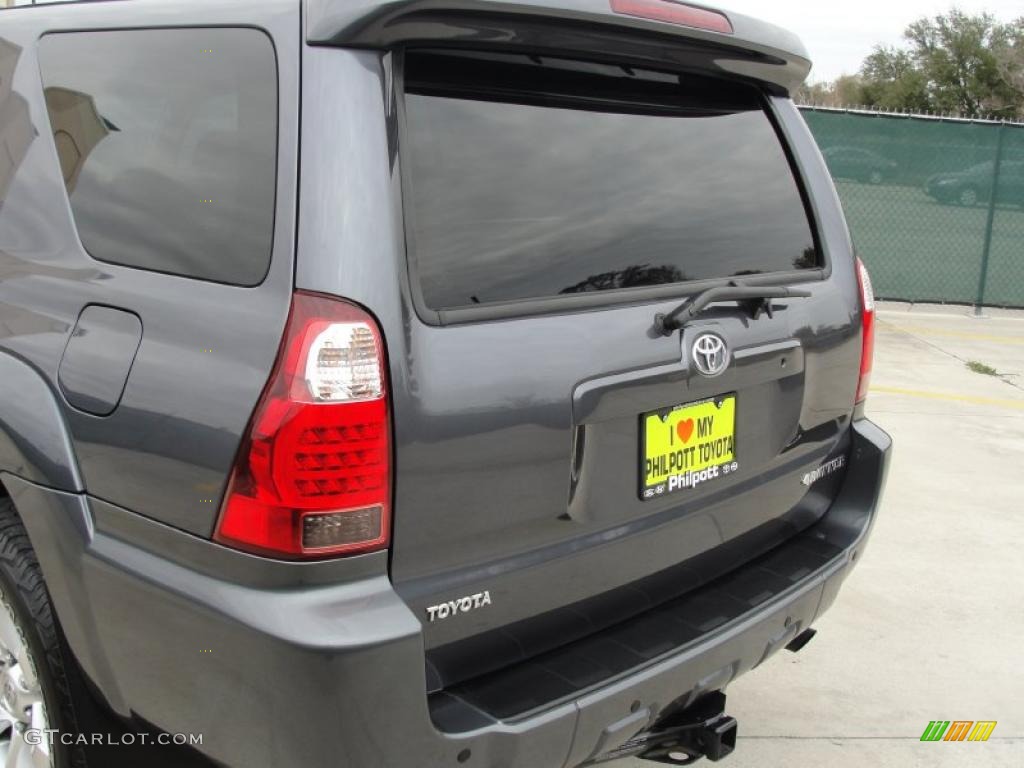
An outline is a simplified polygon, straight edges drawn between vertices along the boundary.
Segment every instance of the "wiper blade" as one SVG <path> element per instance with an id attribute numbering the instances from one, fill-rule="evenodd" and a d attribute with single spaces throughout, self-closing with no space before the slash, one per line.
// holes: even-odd
<path id="1" fill-rule="evenodd" d="M 754 286 L 732 284 L 709 288 L 683 302 L 668 314 L 658 313 L 655 317 L 655 328 L 664 335 L 670 335 L 673 331 L 683 327 L 713 302 L 735 300 L 746 304 L 750 310 L 753 318 L 757 319 L 763 311 L 772 316 L 771 299 L 782 298 L 800 298 L 812 296 L 810 292 L 783 286 Z"/>

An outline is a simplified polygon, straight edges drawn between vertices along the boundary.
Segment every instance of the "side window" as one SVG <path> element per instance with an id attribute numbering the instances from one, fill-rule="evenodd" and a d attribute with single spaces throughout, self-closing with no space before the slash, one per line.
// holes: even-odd
<path id="1" fill-rule="evenodd" d="M 49 117 L 61 169 L 82 244 L 94 258 L 126 266 L 239 285 L 256 285 L 264 278 L 270 262 L 276 182 L 277 84 L 275 52 L 268 36 L 256 30 L 235 27 L 86 32 L 50 34 L 41 40 L 39 56 Z"/>

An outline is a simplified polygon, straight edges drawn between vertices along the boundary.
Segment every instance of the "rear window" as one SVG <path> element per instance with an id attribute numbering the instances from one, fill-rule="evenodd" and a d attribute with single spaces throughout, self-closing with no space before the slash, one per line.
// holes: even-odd
<path id="1" fill-rule="evenodd" d="M 48 35 L 41 41 L 39 55 L 46 102 L 59 162 L 82 245 L 94 258 L 127 266 L 240 285 L 259 284 L 269 268 L 274 220 L 277 130 L 277 85 L 275 53 L 269 38 L 259 30 L 236 28 L 194 28 L 67 33 Z"/>
<path id="2" fill-rule="evenodd" d="M 405 66 L 407 194 L 411 253 L 423 300 L 433 310 L 597 291 L 655 286 L 695 280 L 815 268 L 819 259 L 802 196 L 786 154 L 758 91 L 750 87 L 704 78 L 524 55 L 408 53 Z"/>

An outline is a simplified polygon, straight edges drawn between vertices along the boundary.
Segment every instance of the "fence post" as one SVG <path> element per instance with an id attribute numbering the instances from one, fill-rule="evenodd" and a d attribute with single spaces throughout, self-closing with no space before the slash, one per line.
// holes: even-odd
<path id="1" fill-rule="evenodd" d="M 999 125 L 997 137 L 996 150 L 987 216 L 986 225 L 975 309 L 975 316 L 981 317 L 986 292 L 991 244 L 993 231 L 996 202 L 999 189 L 999 181 L 1006 124 L 1004 119 Z"/>

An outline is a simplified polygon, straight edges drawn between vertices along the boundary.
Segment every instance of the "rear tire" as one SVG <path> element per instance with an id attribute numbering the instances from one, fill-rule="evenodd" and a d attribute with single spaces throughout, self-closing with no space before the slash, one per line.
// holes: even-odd
<path id="1" fill-rule="evenodd" d="M 79 768 L 86 765 L 79 749 L 63 746 L 57 738 L 51 746 L 45 733 L 35 736 L 35 730 L 58 729 L 61 734 L 76 735 L 75 722 L 59 637 L 49 596 L 34 552 L 10 498 L 0 497 L 0 766 L 6 768 Z M 27 738 L 25 729 L 34 729 Z"/>

